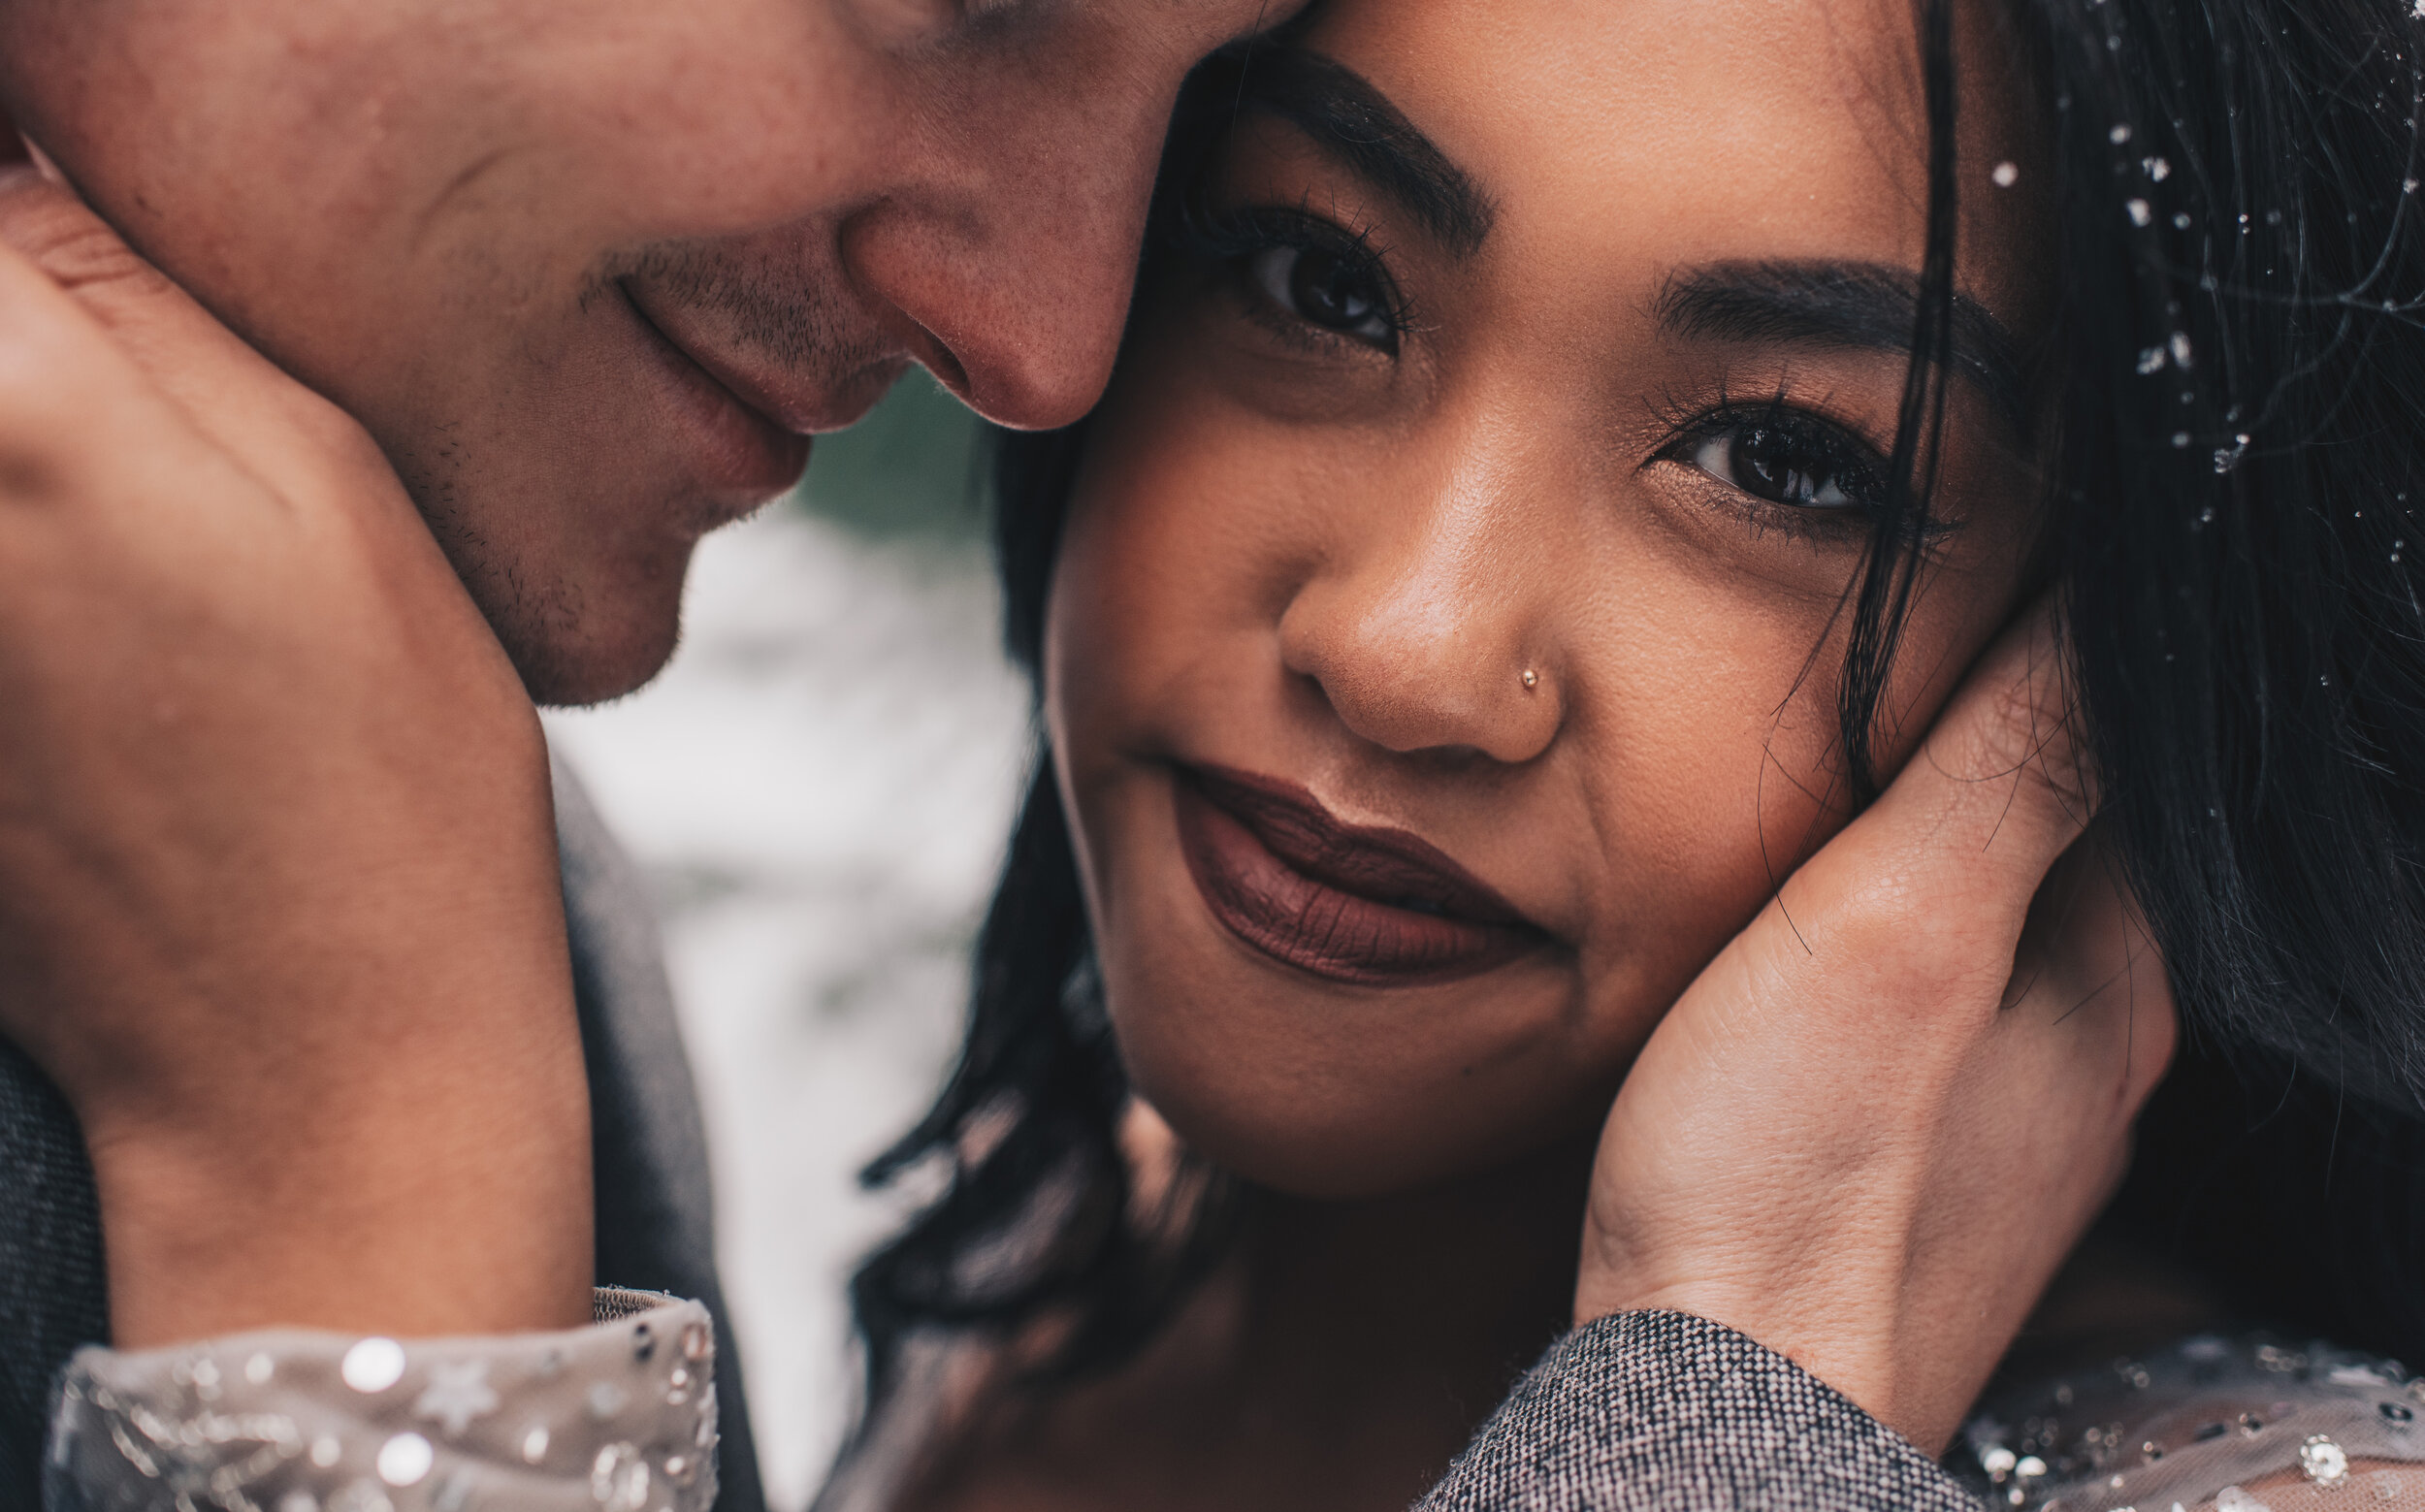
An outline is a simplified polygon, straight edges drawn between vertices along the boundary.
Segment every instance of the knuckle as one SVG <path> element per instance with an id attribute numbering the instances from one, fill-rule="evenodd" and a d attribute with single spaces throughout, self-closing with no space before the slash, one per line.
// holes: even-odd
<path id="1" fill-rule="evenodd" d="M 2133 1114 L 2143 1105 L 2169 1071 L 2180 1046 L 2181 1025 L 2168 973 L 2161 960 L 2150 955 L 2134 975 L 2131 996 L 2125 1010 L 2130 1018 L 2130 1046 L 2126 1096 Z"/>
<path id="2" fill-rule="evenodd" d="M 1991 780 L 2068 763 L 2073 720 L 2059 690 L 2059 679 L 2034 668 L 2028 675 L 1992 679 L 1948 727 L 1949 740 L 1939 758 L 1954 774 L 1974 780 Z"/>
<path id="3" fill-rule="evenodd" d="M 1929 885 L 1925 874 L 1908 871 L 1864 877 L 1833 900 L 1823 917 L 1811 921 L 1829 971 L 1858 976 L 1863 992 L 1884 1006 L 1900 1005 L 1916 1016 L 1987 1008 L 1998 1001 L 2011 969 L 2009 943 L 1997 930 L 1983 925 L 1978 911 Z"/>
<path id="4" fill-rule="evenodd" d="M 83 450 L 81 444 L 97 408 L 85 385 L 69 380 L 62 364 L 45 363 L 41 342 L 0 341 L 0 497 L 15 505 L 38 503 L 58 498 L 69 489 Z"/>
<path id="5" fill-rule="evenodd" d="M 310 419 L 307 422 L 308 437 L 335 465 L 350 472 L 388 472 L 390 466 L 382 450 L 361 424 L 334 404 L 310 395 Z"/>
<path id="6" fill-rule="evenodd" d="M 60 457 L 48 447 L 17 433 L 17 429 L 0 421 L 0 503 L 15 508 L 54 499 L 64 491 Z"/>
<path id="7" fill-rule="evenodd" d="M 283 396 L 282 428 L 291 444 L 293 460 L 298 466 L 289 483 L 312 497 L 334 499 L 361 496 L 366 480 L 392 481 L 394 471 L 383 451 L 366 429 L 350 415 L 319 396 L 295 385 Z"/>
<path id="8" fill-rule="evenodd" d="M 1946 835 L 1957 843 L 1962 863 L 1999 868 L 2020 864 L 2031 884 L 2095 813 L 2097 787 L 2085 743 L 2078 738 L 2079 716 L 2062 691 L 2065 681 L 2049 673 L 1998 680 L 1979 690 L 1932 733 L 1927 756 L 1931 772 L 1944 780 L 1939 811 Z"/>
<path id="9" fill-rule="evenodd" d="M 1924 919 L 1911 894 L 1913 890 L 1899 879 L 1868 878 L 1837 900 L 1825 925 L 1828 944 L 1852 960 L 1881 963 L 1895 962 L 1912 951 L 1913 930 L 1923 927 Z"/>
<path id="10" fill-rule="evenodd" d="M 0 214 L 0 237 L 65 289 L 79 293 L 115 284 L 147 293 L 165 286 L 166 279 L 92 211 L 64 191 L 48 185 L 18 189 L 9 194 Z"/>
<path id="11" fill-rule="evenodd" d="M 0 489 L 12 502 L 25 503 L 62 493 L 77 475 L 113 453 L 100 439 L 122 429 L 127 396 L 117 377 L 106 336 L 72 317 L 72 311 L 21 262 L 0 251 L 8 266 L 0 269 Z"/>

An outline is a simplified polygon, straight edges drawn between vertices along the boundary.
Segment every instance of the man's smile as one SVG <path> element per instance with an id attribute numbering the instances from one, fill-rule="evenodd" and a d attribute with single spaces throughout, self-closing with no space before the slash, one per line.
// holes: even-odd
<path id="1" fill-rule="evenodd" d="M 664 412 L 683 428 L 700 466 L 699 481 L 715 494 L 735 494 L 736 517 L 794 484 L 806 466 L 810 442 L 799 428 L 785 425 L 745 397 L 726 376 L 674 338 L 644 306 L 628 282 L 615 285 L 631 315 L 636 335 L 667 395 Z"/>

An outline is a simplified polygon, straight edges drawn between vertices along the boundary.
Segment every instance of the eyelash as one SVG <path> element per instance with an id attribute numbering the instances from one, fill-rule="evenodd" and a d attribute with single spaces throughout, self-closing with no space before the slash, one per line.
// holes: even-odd
<path id="1" fill-rule="evenodd" d="M 1328 351 L 1343 341 L 1395 356 L 1401 337 L 1412 329 L 1412 307 L 1392 277 L 1380 253 L 1371 245 L 1369 231 L 1352 232 L 1301 207 L 1260 206 L 1212 212 L 1194 208 L 1178 217 L 1170 238 L 1180 253 L 1223 271 L 1264 322 L 1285 338 Z M 1351 277 L 1362 281 L 1372 291 L 1372 315 L 1382 329 L 1375 338 L 1319 323 L 1293 308 L 1259 283 L 1253 265 L 1261 255 L 1285 251 L 1331 258 Z"/>
<path id="2" fill-rule="evenodd" d="M 1790 402 L 1781 394 L 1754 402 L 1720 401 L 1715 404 L 1669 418 L 1667 434 L 1650 460 L 1681 466 L 1731 494 L 1759 531 L 1778 530 L 1797 538 L 1838 540 L 1865 538 L 1873 533 L 1885 506 L 1890 463 L 1874 446 L 1847 428 Z M 1736 479 L 1718 475 L 1702 459 L 1711 443 L 1759 436 L 1781 448 L 1789 477 L 1835 489 L 1849 498 L 1845 504 L 1794 503 L 1757 494 Z M 1949 532 L 1955 527 L 1941 520 L 1906 523 L 1907 544 L 1920 545 Z"/>

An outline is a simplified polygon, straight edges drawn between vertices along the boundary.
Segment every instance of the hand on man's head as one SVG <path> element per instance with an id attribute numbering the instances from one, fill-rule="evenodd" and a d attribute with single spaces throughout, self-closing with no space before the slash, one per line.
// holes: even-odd
<path id="1" fill-rule="evenodd" d="M 0 767 L 0 1031 L 42 1064 L 77 1110 L 92 1154 L 108 1242 L 113 1324 L 121 1344 L 285 1321 L 441 1331 L 579 1321 L 589 1277 L 587 1099 L 568 980 L 544 745 L 521 683 L 372 440 L 345 415 L 232 337 L 58 184 L 20 167 L 0 173 L 0 694 L 11 714 Z M 291 1215 L 307 1213 L 325 1245 L 292 1244 Z"/>
<path id="2" fill-rule="evenodd" d="M 11 0 L 0 6 L 0 100 L 111 225 L 247 341 L 358 419 L 385 451 L 534 693 L 545 701 L 594 700 L 644 682 L 672 647 L 683 569 L 697 536 L 782 493 L 805 462 L 805 434 L 848 425 L 914 360 L 992 418 L 1017 427 L 1065 424 L 1089 406 L 1109 374 L 1164 129 L 1182 75 L 1204 52 L 1295 9 L 1287 0 L 1015 0 L 964 5 L 957 0 L 535 0 L 484 4 Z"/>

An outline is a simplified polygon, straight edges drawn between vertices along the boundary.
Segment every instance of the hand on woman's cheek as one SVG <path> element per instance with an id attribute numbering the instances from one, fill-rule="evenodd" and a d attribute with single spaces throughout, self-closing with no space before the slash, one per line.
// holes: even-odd
<path id="1" fill-rule="evenodd" d="M 2169 1062 L 2177 1027 L 2165 973 L 2107 850 L 2080 837 L 2093 804 L 2081 790 L 2068 694 L 2046 614 L 2034 615 L 2002 641 L 1887 795 L 1790 879 L 1778 900 L 1709 966 L 1656 1032 L 1615 1103 L 1596 1165 L 1577 1298 L 1578 1322 L 1624 1310 L 1669 1308 L 1723 1322 L 1794 1359 L 1931 1453 L 1940 1451 L 2027 1313 L 2120 1178 L 2136 1115 Z"/>

